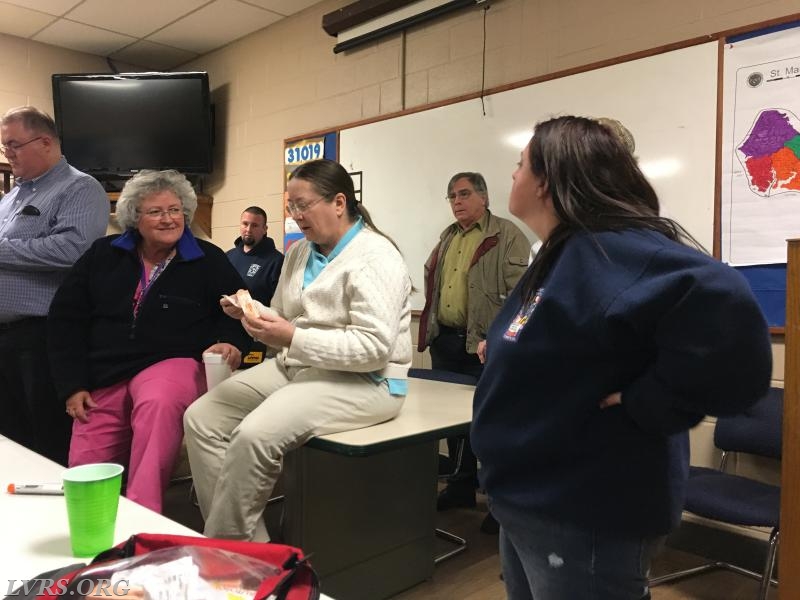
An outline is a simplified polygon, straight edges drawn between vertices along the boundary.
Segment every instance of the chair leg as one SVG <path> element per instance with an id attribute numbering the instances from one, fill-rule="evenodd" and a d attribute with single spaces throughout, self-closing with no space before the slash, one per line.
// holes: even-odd
<path id="1" fill-rule="evenodd" d="M 767 556 L 761 582 L 758 599 L 760 600 L 766 600 L 770 584 L 773 581 L 772 578 L 779 541 L 779 531 L 776 526 L 771 533 L 768 544 Z"/>
<path id="2" fill-rule="evenodd" d="M 764 569 L 763 573 L 759 574 L 739 566 L 719 561 L 709 563 L 692 568 L 667 574 L 650 579 L 649 584 L 651 588 L 664 583 L 690 577 L 718 569 L 722 569 L 755 579 L 759 582 L 758 600 L 766 600 L 770 584 L 778 586 L 778 581 L 772 578 L 779 542 L 779 533 L 778 528 L 774 528 L 770 535 Z"/>
<path id="3" fill-rule="evenodd" d="M 465 442 L 463 437 L 458 440 L 457 446 L 457 451 L 456 456 L 455 467 L 452 475 L 459 473 L 462 465 Z"/>
<path id="4" fill-rule="evenodd" d="M 669 582 L 690 577 L 718 569 L 724 568 L 724 564 L 719 562 L 714 562 L 675 572 L 656 577 L 649 579 L 649 586 L 654 587 Z"/>
<path id="5" fill-rule="evenodd" d="M 448 542 L 454 543 L 456 547 L 439 555 L 434 558 L 434 564 L 438 564 L 443 561 L 456 555 L 459 554 L 467 549 L 467 541 L 463 538 L 459 537 L 452 533 L 442 529 L 436 528 L 435 533 L 436 536 Z"/>
<path id="6" fill-rule="evenodd" d="M 438 476 L 439 479 L 446 479 L 453 476 L 459 472 L 462 462 L 463 455 L 464 449 L 464 438 L 458 440 L 456 455 L 453 469 L 450 473 L 444 474 Z"/>

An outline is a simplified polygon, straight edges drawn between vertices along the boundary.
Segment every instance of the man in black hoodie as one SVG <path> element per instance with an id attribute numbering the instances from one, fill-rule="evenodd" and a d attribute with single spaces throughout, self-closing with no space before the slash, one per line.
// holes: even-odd
<path id="1" fill-rule="evenodd" d="M 267 236 L 267 213 L 258 206 L 252 206 L 245 209 L 240 218 L 240 237 L 235 240 L 235 247 L 227 252 L 227 256 L 242 277 L 248 290 L 253 298 L 268 306 L 276 289 L 282 266 L 284 257 L 276 248 L 273 240 Z M 266 348 L 261 343 L 254 343 L 250 353 L 243 358 L 241 368 L 246 368 L 262 362 L 265 357 Z"/>

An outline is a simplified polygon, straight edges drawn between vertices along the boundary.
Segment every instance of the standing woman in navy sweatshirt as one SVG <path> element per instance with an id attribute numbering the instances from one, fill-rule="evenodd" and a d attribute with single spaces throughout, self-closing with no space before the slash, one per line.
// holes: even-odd
<path id="1" fill-rule="evenodd" d="M 767 392 L 771 371 L 769 331 L 746 282 L 737 272 L 698 250 L 691 236 L 678 224 L 659 215 L 659 200 L 620 136 L 607 123 L 567 115 L 538 124 L 515 172 L 508 208 L 542 240 L 544 245 L 489 329 L 485 370 L 475 394 L 472 437 L 492 511 L 501 525 L 500 546 L 505 582 L 510 600 L 621 600 L 650 598 L 647 577 L 651 555 L 681 517 L 689 457 L 688 430 L 706 416 L 740 412 Z"/>

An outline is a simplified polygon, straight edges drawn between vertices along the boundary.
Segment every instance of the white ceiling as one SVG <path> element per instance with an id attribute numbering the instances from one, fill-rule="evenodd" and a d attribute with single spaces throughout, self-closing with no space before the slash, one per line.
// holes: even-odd
<path id="1" fill-rule="evenodd" d="M 168 70 L 274 23 L 319 2 L 321 0 L 0 0 L 0 32 L 48 44 L 109 58 L 153 70 Z"/>

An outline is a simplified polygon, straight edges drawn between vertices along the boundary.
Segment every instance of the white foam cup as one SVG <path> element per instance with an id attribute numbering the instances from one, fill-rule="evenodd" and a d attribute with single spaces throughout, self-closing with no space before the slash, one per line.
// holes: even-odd
<path id="1" fill-rule="evenodd" d="M 231 369 L 220 353 L 206 352 L 202 355 L 204 364 L 207 386 L 209 390 L 227 378 L 231 375 Z"/>

